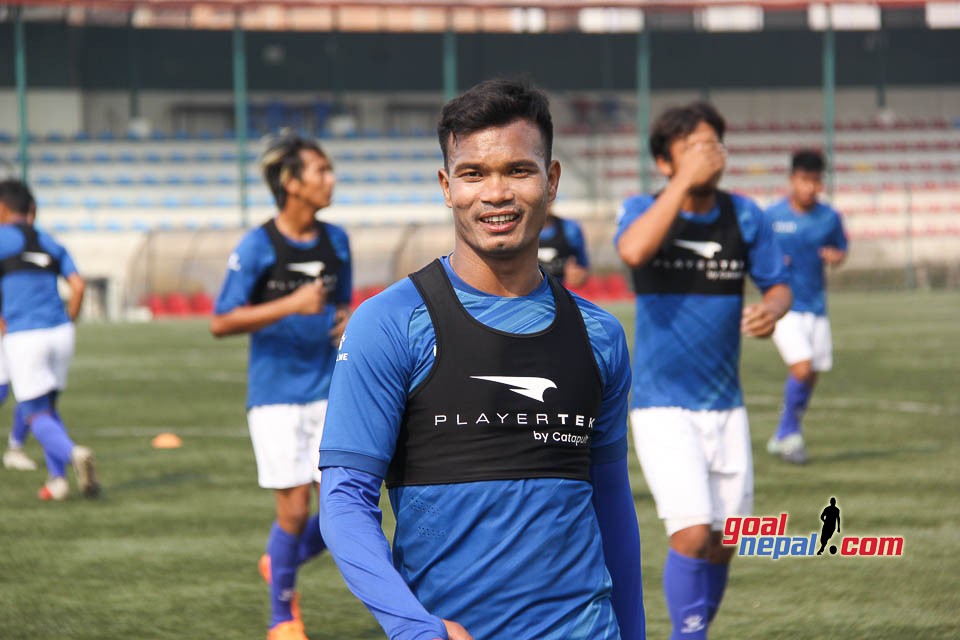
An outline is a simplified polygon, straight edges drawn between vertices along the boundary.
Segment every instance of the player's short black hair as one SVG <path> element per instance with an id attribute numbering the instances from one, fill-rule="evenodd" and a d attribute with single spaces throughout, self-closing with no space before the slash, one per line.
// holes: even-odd
<path id="1" fill-rule="evenodd" d="M 286 203 L 287 195 L 285 184 L 289 179 L 298 179 L 302 176 L 303 164 L 300 152 L 306 150 L 316 152 L 324 158 L 330 159 L 315 140 L 285 130 L 276 136 L 268 139 L 266 148 L 261 156 L 260 163 L 264 178 L 272 193 L 279 210 L 283 209 Z"/>
<path id="2" fill-rule="evenodd" d="M 649 138 L 649 147 L 653 157 L 671 160 L 669 149 L 672 142 L 693 132 L 700 122 L 705 122 L 714 129 L 719 140 L 722 141 L 725 133 L 726 125 L 725 120 L 711 104 L 704 102 L 694 102 L 689 104 L 670 108 L 660 114 L 653 124 Z"/>
<path id="3" fill-rule="evenodd" d="M 791 173 L 802 171 L 814 173 L 822 173 L 825 168 L 825 161 L 823 155 L 819 150 L 811 149 L 802 149 L 793 153 L 791 161 Z"/>
<path id="4" fill-rule="evenodd" d="M 540 131 L 544 146 L 545 161 L 548 166 L 552 157 L 553 125 L 549 107 L 549 101 L 545 93 L 524 80 L 492 79 L 477 84 L 460 96 L 450 101 L 443 107 L 437 127 L 437 132 L 445 166 L 447 165 L 449 141 L 491 127 L 506 125 L 518 119 L 525 119 L 535 124 Z"/>
<path id="5" fill-rule="evenodd" d="M 15 213 L 25 216 L 30 212 L 31 206 L 35 206 L 35 200 L 33 195 L 26 183 L 18 179 L 7 179 L 0 182 L 0 201 L 9 209 Z"/>

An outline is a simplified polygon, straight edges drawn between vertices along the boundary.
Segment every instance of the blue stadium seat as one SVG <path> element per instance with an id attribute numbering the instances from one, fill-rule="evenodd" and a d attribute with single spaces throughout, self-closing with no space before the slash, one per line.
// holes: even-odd
<path id="1" fill-rule="evenodd" d="M 168 154 L 167 159 L 168 162 L 176 164 L 183 164 L 188 162 L 189 160 L 186 154 L 179 151 L 175 151 Z"/>
<path id="2" fill-rule="evenodd" d="M 101 206 L 101 202 L 98 198 L 91 196 L 87 196 L 83 198 L 82 203 L 85 208 L 93 209 L 97 209 Z"/>
<path id="3" fill-rule="evenodd" d="M 116 139 L 112 131 L 108 130 L 101 130 L 97 135 L 97 139 L 101 141 L 112 141 Z"/>
<path id="4" fill-rule="evenodd" d="M 166 208 L 179 208 L 181 205 L 181 201 L 179 198 L 172 196 L 166 196 L 161 200 L 161 205 Z"/>
<path id="5" fill-rule="evenodd" d="M 135 198 L 135 205 L 138 207 L 147 208 L 151 208 L 156 206 L 156 202 L 151 198 L 143 196 Z"/>
<path id="6" fill-rule="evenodd" d="M 190 180 L 190 184 L 197 186 L 205 186 L 210 184 L 212 182 L 208 176 L 201 174 L 197 174 L 192 176 Z"/>
<path id="7" fill-rule="evenodd" d="M 405 181 L 399 173 L 393 172 L 389 172 L 385 177 L 385 182 L 392 184 L 399 184 Z"/>
<path id="8" fill-rule="evenodd" d="M 129 175 L 117 175 L 114 179 L 114 184 L 121 186 L 132 186 L 134 183 L 134 178 Z"/>
<path id="9" fill-rule="evenodd" d="M 39 158 L 39 162 L 45 164 L 55 164 L 59 162 L 59 156 L 52 152 L 43 152 Z"/>
<path id="10" fill-rule="evenodd" d="M 48 187 L 52 186 L 56 183 L 55 179 L 51 176 L 47 175 L 36 175 L 32 181 L 34 186 L 41 187 Z"/>
<path id="11" fill-rule="evenodd" d="M 93 174 L 88 177 L 88 184 L 96 186 L 106 186 L 109 182 L 105 176 L 97 174 Z"/>
<path id="12" fill-rule="evenodd" d="M 91 139 L 90 135 L 85 131 L 77 131 L 73 136 L 73 140 L 77 142 L 85 142 Z"/>
<path id="13" fill-rule="evenodd" d="M 60 181 L 62 185 L 69 186 L 81 186 L 82 182 L 81 178 L 75 175 L 71 174 L 66 175 L 62 176 Z"/>
<path id="14" fill-rule="evenodd" d="M 357 203 L 356 198 L 348 194 L 336 193 L 334 199 L 335 204 L 338 204 L 348 206 L 353 205 Z"/>
<path id="15" fill-rule="evenodd" d="M 174 174 L 175 175 L 169 175 L 165 177 L 164 182 L 167 185 L 174 186 L 178 186 L 184 184 L 184 181 L 182 177 Z"/>
<path id="16" fill-rule="evenodd" d="M 373 184 L 379 183 L 381 180 L 380 176 L 375 173 L 369 172 L 362 175 L 362 180 L 364 183 Z"/>
<path id="17" fill-rule="evenodd" d="M 193 161 L 195 162 L 207 164 L 208 163 L 212 163 L 214 160 L 214 156 L 210 153 L 206 151 L 199 151 L 193 154 Z"/>
<path id="18" fill-rule="evenodd" d="M 355 152 L 348 150 L 344 150 L 338 154 L 336 159 L 339 160 L 349 162 L 355 161 L 357 159 L 357 155 Z"/>
<path id="19" fill-rule="evenodd" d="M 62 221 L 53 222 L 52 229 L 54 233 L 64 233 L 70 231 L 71 226 L 68 222 Z"/>
<path id="20" fill-rule="evenodd" d="M 143 174 L 140 179 L 140 184 L 147 186 L 154 186 L 159 185 L 163 182 L 159 176 L 152 174 Z"/>
<path id="21" fill-rule="evenodd" d="M 344 184 L 354 184 L 358 181 L 355 175 L 350 173 L 345 173 L 339 174 L 338 172 L 337 176 L 337 182 Z"/>
<path id="22" fill-rule="evenodd" d="M 128 151 L 120 152 L 116 157 L 117 161 L 124 164 L 136 164 L 138 161 L 136 155 Z"/>
<path id="23" fill-rule="evenodd" d="M 162 141 L 167 140 L 167 135 L 164 131 L 160 130 L 153 130 L 150 135 L 150 139 L 156 141 Z"/>
<path id="24" fill-rule="evenodd" d="M 69 151 L 66 158 L 68 163 L 77 164 L 84 164 L 88 161 L 86 155 L 78 151 Z"/>
<path id="25" fill-rule="evenodd" d="M 147 151 L 143 156 L 143 160 L 148 163 L 155 164 L 159 164 L 165 161 L 163 156 L 159 153 L 155 151 Z"/>
<path id="26" fill-rule="evenodd" d="M 150 231 L 151 227 L 149 224 L 141 220 L 134 220 L 130 226 L 131 230 L 137 231 L 146 232 Z"/>
<path id="27" fill-rule="evenodd" d="M 93 154 L 92 159 L 93 162 L 103 164 L 112 162 L 113 158 L 111 154 L 101 151 Z"/>
<path id="28" fill-rule="evenodd" d="M 128 198 L 118 196 L 114 196 L 109 199 L 108 203 L 110 207 L 117 208 L 128 208 L 132 205 L 132 201 Z"/>
<path id="29" fill-rule="evenodd" d="M 232 185 L 236 183 L 236 176 L 229 174 L 219 174 L 216 179 L 216 183 L 220 185 Z"/>
<path id="30" fill-rule="evenodd" d="M 121 232 L 125 230 L 125 227 L 122 222 L 114 219 L 109 219 L 103 223 L 103 229 L 107 231 L 117 232 Z"/>

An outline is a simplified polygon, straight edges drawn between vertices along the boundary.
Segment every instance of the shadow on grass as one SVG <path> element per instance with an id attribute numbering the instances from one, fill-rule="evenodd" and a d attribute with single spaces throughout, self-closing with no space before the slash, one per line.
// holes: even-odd
<path id="1" fill-rule="evenodd" d="M 942 448 L 932 444 L 918 445 L 893 448 L 873 449 L 847 449 L 825 454 L 812 455 L 808 465 L 846 460 L 855 460 L 875 458 L 887 458 L 911 454 L 927 454 L 940 453 Z"/>

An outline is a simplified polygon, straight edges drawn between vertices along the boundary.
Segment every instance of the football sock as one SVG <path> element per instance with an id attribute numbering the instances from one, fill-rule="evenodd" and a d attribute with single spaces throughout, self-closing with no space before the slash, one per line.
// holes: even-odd
<path id="1" fill-rule="evenodd" d="M 30 427 L 35 437 L 42 447 L 46 458 L 49 475 L 55 477 L 65 475 L 66 464 L 70 461 L 71 454 L 75 445 L 69 437 L 63 424 L 55 416 L 48 412 L 42 412 L 31 415 Z"/>
<path id="2" fill-rule="evenodd" d="M 278 524 L 274 522 L 268 540 L 267 549 L 271 562 L 271 581 L 270 590 L 271 612 L 271 628 L 282 622 L 292 620 L 291 603 L 295 593 L 295 587 L 297 568 L 298 549 L 300 537 L 286 532 Z"/>
<path id="3" fill-rule="evenodd" d="M 663 585 L 666 598 L 666 602 L 672 625 L 671 640 L 705 640 L 708 621 L 708 597 L 707 560 L 683 556 L 670 548 L 663 570 Z"/>
<path id="4" fill-rule="evenodd" d="M 300 537 L 298 547 L 298 555 L 297 564 L 301 565 L 319 554 L 327 548 L 321 534 L 318 514 L 312 514 L 308 518 L 306 526 Z"/>
<path id="5" fill-rule="evenodd" d="M 9 384 L 0 384 L 0 405 L 2 405 L 5 401 L 9 395 Z"/>
<path id="6" fill-rule="evenodd" d="M 720 564 L 708 562 L 706 567 L 707 583 L 707 616 L 708 624 L 714 619 L 719 608 L 724 593 L 728 578 L 729 570 L 729 564 Z"/>
<path id="7" fill-rule="evenodd" d="M 29 433 L 29 427 L 21 404 L 17 404 L 14 409 L 13 416 L 13 424 L 9 439 L 9 443 L 12 448 L 22 448 Z"/>
<path id="8" fill-rule="evenodd" d="M 789 374 L 785 382 L 783 408 L 776 435 L 776 439 L 782 439 L 789 435 L 801 432 L 801 420 L 812 393 L 812 386 L 806 383 L 801 382 Z"/>

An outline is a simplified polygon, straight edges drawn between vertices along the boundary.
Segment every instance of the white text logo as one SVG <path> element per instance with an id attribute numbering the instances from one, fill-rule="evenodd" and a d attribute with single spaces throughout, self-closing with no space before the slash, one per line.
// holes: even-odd
<path id="1" fill-rule="evenodd" d="M 324 262 L 320 261 L 310 261 L 312 262 L 292 263 L 286 265 L 288 271 L 300 273 L 316 279 L 324 270 L 325 266 Z"/>
<path id="2" fill-rule="evenodd" d="M 35 252 L 24 252 L 21 257 L 25 262 L 29 262 L 38 266 L 38 267 L 45 268 L 51 264 L 51 257 L 47 254 Z"/>

